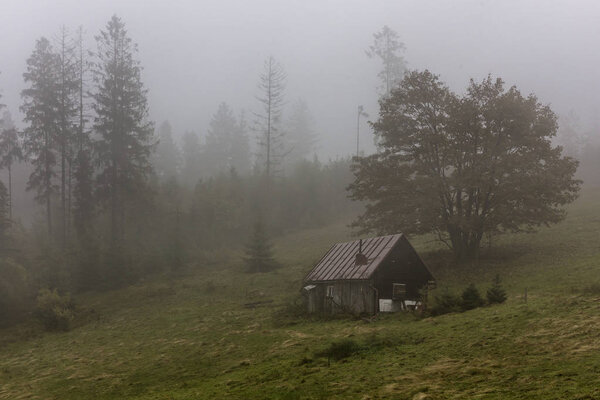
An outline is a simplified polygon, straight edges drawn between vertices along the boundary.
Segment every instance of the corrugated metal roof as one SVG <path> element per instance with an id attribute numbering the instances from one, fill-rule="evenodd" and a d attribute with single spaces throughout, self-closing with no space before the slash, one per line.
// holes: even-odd
<path id="1" fill-rule="evenodd" d="M 391 235 L 362 239 L 362 253 L 367 257 L 367 264 L 355 263 L 356 255 L 359 251 L 360 240 L 336 244 L 326 253 L 312 270 L 305 278 L 305 282 L 314 281 L 357 280 L 362 280 L 369 279 L 373 273 L 400 239 L 402 234 Z"/>

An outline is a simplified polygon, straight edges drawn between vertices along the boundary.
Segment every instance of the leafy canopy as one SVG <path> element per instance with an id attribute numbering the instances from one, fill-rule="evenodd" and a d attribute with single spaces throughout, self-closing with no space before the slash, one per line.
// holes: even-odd
<path id="1" fill-rule="evenodd" d="M 574 159 L 562 156 L 560 147 L 555 147 L 550 143 L 557 130 L 557 118 L 550 108 L 539 103 L 534 94 L 524 97 L 515 86 L 506 89 L 502 80 L 489 77 L 478 83 L 472 80 L 465 94 L 460 96 L 452 92 L 437 76 L 426 70 L 409 72 L 390 96 L 381 99 L 379 119 L 371 124 L 377 136 L 379 151 L 370 157 L 357 158 L 353 165 L 354 181 L 349 187 L 352 199 L 367 202 L 366 212 L 353 223 L 364 232 L 391 233 L 401 231 L 408 234 L 434 233 L 453 250 L 458 258 L 477 256 L 483 235 L 507 231 L 531 231 L 541 225 L 559 222 L 565 215 L 564 206 L 576 198 L 581 183 L 573 178 L 578 164 Z"/>

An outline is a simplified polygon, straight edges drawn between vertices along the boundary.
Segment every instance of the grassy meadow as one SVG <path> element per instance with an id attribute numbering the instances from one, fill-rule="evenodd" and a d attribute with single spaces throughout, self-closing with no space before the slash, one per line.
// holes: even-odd
<path id="1" fill-rule="evenodd" d="M 371 319 L 307 320 L 293 316 L 293 299 L 297 297 L 304 275 L 332 243 L 350 238 L 347 221 L 327 228 L 295 232 L 275 239 L 276 255 L 285 267 L 268 274 L 243 273 L 242 249 L 225 249 L 212 261 L 192 266 L 186 274 L 157 276 L 127 288 L 106 293 L 90 293 L 76 297 L 80 315 L 69 332 L 45 333 L 33 321 L 0 331 L 0 399 L 12 399 L 394 399 L 600 399 L 600 190 L 587 189 L 570 208 L 566 221 L 533 234 L 514 234 L 494 238 L 491 251 L 484 250 L 480 261 L 456 266 L 449 252 L 425 236 L 410 239 L 438 280 L 437 294 L 447 290 L 457 292 L 473 281 L 484 295 L 495 274 L 499 274 L 510 297 L 505 304 L 431 318 L 418 318 L 410 314 L 390 314 Z M 345 359 L 323 356 L 332 343 L 352 343 Z M 245 304 L 260 303 L 252 309 Z"/>

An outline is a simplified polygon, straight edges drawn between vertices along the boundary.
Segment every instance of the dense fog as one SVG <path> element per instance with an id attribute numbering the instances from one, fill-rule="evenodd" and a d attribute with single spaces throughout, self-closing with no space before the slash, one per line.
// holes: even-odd
<path id="1" fill-rule="evenodd" d="M 266 57 L 273 56 L 283 65 L 287 75 L 286 100 L 289 104 L 299 98 L 304 99 L 315 120 L 315 129 L 319 135 L 318 154 L 324 158 L 349 155 L 355 150 L 356 108 L 361 104 L 372 118 L 377 114 L 377 74 L 380 64 L 364 55 L 376 32 L 387 25 L 398 33 L 406 47 L 405 58 L 410 69 L 430 69 L 457 91 L 462 91 L 471 78 L 480 79 L 489 74 L 502 77 L 509 85 L 516 84 L 523 93 L 534 92 L 543 103 L 550 103 L 556 113 L 563 115 L 575 110 L 584 131 L 597 127 L 600 52 L 596 49 L 600 32 L 600 8 L 595 1 L 417 1 L 176 1 L 79 1 L 7 0 L 2 3 L 3 22 L 0 26 L 0 87 L 4 102 L 13 114 L 18 113 L 25 61 L 39 36 L 56 36 L 62 24 L 74 31 L 80 25 L 84 27 L 86 40 L 93 48 L 93 38 L 115 12 L 126 22 L 129 34 L 139 46 L 139 57 L 144 68 L 142 78 L 149 91 L 150 118 L 157 121 L 169 120 L 177 137 L 189 129 L 206 136 L 210 118 L 222 101 L 227 102 L 238 112 L 244 110 L 249 114 L 256 110 L 257 81 Z M 373 151 L 373 139 L 365 134 L 363 151 Z M 369 126 L 363 121 L 361 128 L 366 132 Z"/>

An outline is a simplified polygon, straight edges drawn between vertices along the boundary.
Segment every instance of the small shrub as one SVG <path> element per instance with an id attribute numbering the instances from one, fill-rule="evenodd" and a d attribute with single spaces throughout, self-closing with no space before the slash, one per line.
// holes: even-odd
<path id="1" fill-rule="evenodd" d="M 320 357 L 326 357 L 329 359 L 333 359 L 337 361 L 342 359 L 347 358 L 359 352 L 361 348 L 354 340 L 347 339 L 340 341 L 331 343 L 327 348 L 315 354 Z"/>
<path id="2" fill-rule="evenodd" d="M 493 281 L 491 288 L 487 290 L 487 295 L 486 293 L 487 300 L 489 304 L 498 304 L 502 303 L 506 301 L 507 297 L 505 290 L 501 287 L 501 281 L 499 275 L 496 275 Z"/>
<path id="3" fill-rule="evenodd" d="M 16 321 L 24 315 L 24 307 L 27 302 L 28 294 L 27 275 L 26 271 L 22 266 L 10 259 L 0 259 L 0 326 L 4 326 Z"/>
<path id="4" fill-rule="evenodd" d="M 461 307 L 461 299 L 457 296 L 449 293 L 445 293 L 440 296 L 435 296 L 434 303 L 433 307 L 431 307 L 430 312 L 432 316 L 436 316 L 454 312 L 460 312 L 462 308 Z"/>
<path id="5" fill-rule="evenodd" d="M 462 293 L 462 299 L 461 306 L 464 311 L 470 310 L 484 305 L 484 301 L 481 296 L 478 290 L 474 284 L 470 284 Z"/>
<path id="6" fill-rule="evenodd" d="M 61 296 L 55 288 L 52 292 L 48 289 L 41 289 L 38 294 L 37 298 L 36 315 L 43 324 L 46 329 L 50 331 L 68 331 L 74 318 L 74 306 L 69 295 Z"/>

